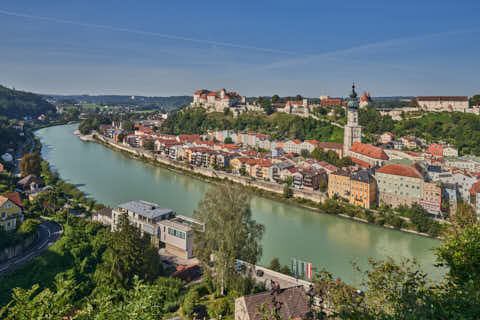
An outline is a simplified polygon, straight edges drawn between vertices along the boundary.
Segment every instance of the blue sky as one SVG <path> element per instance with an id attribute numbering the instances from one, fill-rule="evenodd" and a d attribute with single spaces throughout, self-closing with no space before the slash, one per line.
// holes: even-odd
<path id="1" fill-rule="evenodd" d="M 0 6 L 0 84 L 41 93 L 80 94 L 174 95 L 189 94 L 200 88 L 216 89 L 224 87 L 248 96 L 277 94 L 284 95 L 300 94 L 312 97 L 322 95 L 345 96 L 354 79 L 360 90 L 370 91 L 374 96 L 397 95 L 470 95 L 480 92 L 480 18 L 480 1 L 429 1 L 349 1 L 345 0 L 327 1 L 271 1 L 267 0 L 247 1 L 129 1 L 59 1 L 18 1 L 2 0 Z"/>

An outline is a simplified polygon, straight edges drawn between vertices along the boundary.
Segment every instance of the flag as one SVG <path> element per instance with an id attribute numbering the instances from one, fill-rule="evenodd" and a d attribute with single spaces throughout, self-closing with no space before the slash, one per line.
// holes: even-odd
<path id="1" fill-rule="evenodd" d="M 307 275 L 307 279 L 310 280 L 312 279 L 312 265 L 311 263 L 307 263 L 306 266 L 307 266 L 307 270 L 306 275 Z"/>

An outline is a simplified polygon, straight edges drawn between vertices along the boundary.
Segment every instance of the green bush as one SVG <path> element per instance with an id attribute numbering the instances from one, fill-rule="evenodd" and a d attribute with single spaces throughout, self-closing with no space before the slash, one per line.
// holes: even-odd
<path id="1" fill-rule="evenodd" d="M 193 315 L 195 308 L 199 300 L 199 295 L 197 290 L 190 290 L 185 297 L 182 307 L 182 309 L 185 314 L 186 315 L 190 317 Z"/>
<path id="2" fill-rule="evenodd" d="M 210 303 L 207 309 L 207 312 L 210 318 L 218 319 L 220 316 L 223 317 L 231 313 L 232 311 L 230 305 L 230 304 L 227 298 L 220 298 L 222 299 L 218 299 L 212 303 Z"/>

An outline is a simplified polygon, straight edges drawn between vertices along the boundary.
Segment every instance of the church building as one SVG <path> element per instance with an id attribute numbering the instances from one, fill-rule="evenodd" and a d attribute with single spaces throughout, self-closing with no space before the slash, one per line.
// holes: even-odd
<path id="1" fill-rule="evenodd" d="M 355 142 L 361 142 L 361 127 L 358 122 L 358 114 L 359 104 L 355 90 L 355 86 L 353 83 L 352 87 L 352 91 L 347 101 L 347 123 L 344 128 L 344 155 L 349 156 L 349 151 Z"/>

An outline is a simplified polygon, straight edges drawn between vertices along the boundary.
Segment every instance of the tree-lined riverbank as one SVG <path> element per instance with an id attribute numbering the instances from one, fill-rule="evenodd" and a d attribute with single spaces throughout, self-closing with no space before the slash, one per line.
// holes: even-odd
<path id="1" fill-rule="evenodd" d="M 412 258 L 417 257 L 419 262 L 434 280 L 440 278 L 441 274 L 433 268 L 434 258 L 430 249 L 439 245 L 439 241 L 384 229 L 328 215 L 323 215 L 291 205 L 258 197 L 252 197 L 252 212 L 255 219 L 267 227 L 263 241 L 264 253 L 261 263 L 266 264 L 274 257 L 279 257 L 283 264 L 289 264 L 292 257 L 311 261 L 317 269 L 326 268 L 351 283 L 359 283 L 359 277 L 352 269 L 350 262 L 357 259 L 361 266 L 366 266 L 368 256 L 380 259 L 391 256 L 397 259 L 401 257 Z M 37 132 L 44 145 L 43 155 L 59 173 L 62 178 L 79 185 L 80 189 L 101 202 L 112 206 L 132 199 L 143 199 L 155 202 L 165 207 L 170 207 L 182 214 L 191 215 L 196 208 L 198 202 L 210 187 L 208 184 L 188 176 L 135 160 L 97 144 L 83 142 L 73 135 L 76 125 L 70 125 L 43 129 Z"/>

